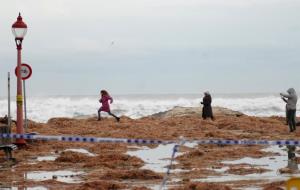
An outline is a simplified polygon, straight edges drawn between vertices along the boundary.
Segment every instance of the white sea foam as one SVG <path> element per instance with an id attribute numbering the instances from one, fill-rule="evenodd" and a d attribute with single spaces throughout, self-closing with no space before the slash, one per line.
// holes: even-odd
<path id="1" fill-rule="evenodd" d="M 29 97 L 27 100 L 27 114 L 29 119 L 41 122 L 45 122 L 49 119 L 55 117 L 74 117 L 88 115 L 92 115 L 96 116 L 99 107 L 98 96 L 53 96 L 51 97 Z M 196 95 L 128 95 L 126 96 L 115 96 L 114 99 L 115 100 L 111 106 L 112 111 L 118 115 L 125 115 L 134 118 L 138 118 L 159 112 L 169 110 L 175 106 L 194 107 L 200 106 L 201 97 Z M 213 97 L 213 106 L 219 106 L 242 112 L 248 115 L 257 116 L 273 116 L 271 115 L 281 116 L 285 116 L 285 104 L 278 96 L 272 95 L 217 95 Z M 2 98 L 0 101 L 0 116 L 3 116 L 7 114 L 7 99 Z M 11 105 L 12 117 L 15 118 L 16 110 L 16 105 L 14 100 L 12 100 Z"/>

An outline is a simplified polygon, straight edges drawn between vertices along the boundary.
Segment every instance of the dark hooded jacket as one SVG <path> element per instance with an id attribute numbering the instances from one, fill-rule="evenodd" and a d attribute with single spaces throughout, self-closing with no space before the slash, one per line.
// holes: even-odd
<path id="1" fill-rule="evenodd" d="M 211 104 L 212 100 L 211 95 L 207 93 L 203 98 L 203 103 L 202 101 L 203 107 L 202 112 L 202 116 L 204 119 L 208 117 L 213 118 L 213 116 Z"/>

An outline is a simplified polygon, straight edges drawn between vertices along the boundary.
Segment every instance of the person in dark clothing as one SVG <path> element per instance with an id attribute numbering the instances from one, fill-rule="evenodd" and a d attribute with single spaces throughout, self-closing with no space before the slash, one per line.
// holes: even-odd
<path id="1" fill-rule="evenodd" d="M 8 124 L 8 118 L 6 114 L 3 118 L 0 118 L 0 123 L 7 124 Z"/>
<path id="2" fill-rule="evenodd" d="M 203 101 L 200 103 L 203 104 L 202 115 L 202 117 L 203 119 L 210 118 L 213 120 L 214 120 L 211 104 L 212 100 L 211 96 L 209 92 L 205 92 L 204 94 Z"/>
<path id="3" fill-rule="evenodd" d="M 296 121 L 295 119 L 296 115 L 296 111 L 297 101 L 298 97 L 294 88 L 291 88 L 287 90 L 288 94 L 282 93 L 280 93 L 281 96 L 283 101 L 286 102 L 287 115 L 288 123 L 290 131 L 291 132 L 295 131 L 296 129 Z"/>
<path id="4" fill-rule="evenodd" d="M 6 114 L 2 119 L 0 116 L 0 123 L 4 124 L 8 124 L 8 117 Z M 15 120 L 11 120 L 11 122 L 16 124 L 17 122 Z"/>

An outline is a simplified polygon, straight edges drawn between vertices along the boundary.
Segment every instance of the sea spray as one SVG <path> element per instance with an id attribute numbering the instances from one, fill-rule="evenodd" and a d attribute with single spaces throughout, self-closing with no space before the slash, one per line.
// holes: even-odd
<path id="1" fill-rule="evenodd" d="M 97 96 L 50 96 L 48 97 L 29 97 L 27 100 L 28 118 L 35 121 L 42 122 L 47 122 L 48 119 L 55 117 L 68 117 L 91 116 L 96 116 L 97 110 L 100 106 Z M 201 106 L 200 102 L 202 99 L 201 95 L 197 95 L 124 95 L 114 96 L 114 101 L 111 105 L 112 112 L 116 113 L 118 115 L 124 115 L 133 118 L 138 118 L 150 115 L 159 112 L 169 110 L 176 106 L 193 107 Z M 262 94 L 255 95 L 251 94 L 247 95 L 228 94 L 226 95 L 213 95 L 213 106 L 219 106 L 242 112 L 248 115 L 255 116 L 285 116 L 285 104 L 278 96 L 270 94 L 260 95 Z M 1 97 L 0 102 L 0 117 L 1 117 L 7 114 L 7 99 Z M 15 118 L 16 106 L 15 101 L 12 100 L 12 117 Z"/>

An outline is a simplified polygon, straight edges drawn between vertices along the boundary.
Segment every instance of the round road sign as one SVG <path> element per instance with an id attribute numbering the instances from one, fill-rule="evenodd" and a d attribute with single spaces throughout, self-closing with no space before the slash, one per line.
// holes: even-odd
<path id="1" fill-rule="evenodd" d="M 31 74 L 32 76 L 32 71 L 31 67 L 27 64 L 23 63 L 22 65 L 21 63 L 21 76 L 22 80 L 26 80 L 26 79 L 30 78 Z M 16 66 L 15 71 L 16 77 L 17 75 L 17 68 Z"/>

